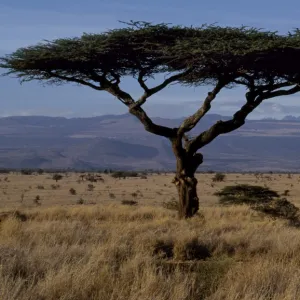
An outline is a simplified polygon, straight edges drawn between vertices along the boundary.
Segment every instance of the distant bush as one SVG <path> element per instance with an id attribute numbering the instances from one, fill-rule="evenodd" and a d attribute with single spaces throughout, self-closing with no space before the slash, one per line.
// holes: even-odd
<path id="1" fill-rule="evenodd" d="M 58 184 L 52 184 L 51 187 L 54 191 L 55 190 L 59 188 L 61 186 Z"/>
<path id="2" fill-rule="evenodd" d="M 37 189 L 43 190 L 44 188 L 44 186 L 43 185 L 39 185 L 38 184 Z"/>
<path id="3" fill-rule="evenodd" d="M 76 190 L 74 188 L 70 188 L 69 193 L 72 195 L 76 195 Z"/>
<path id="4" fill-rule="evenodd" d="M 123 178 L 125 179 L 127 177 L 137 177 L 140 175 L 136 172 L 132 171 L 117 171 L 115 172 L 114 172 L 110 175 L 114 178 Z"/>
<path id="5" fill-rule="evenodd" d="M 37 172 L 40 176 L 41 175 L 44 173 L 44 170 L 42 169 L 38 169 Z"/>
<path id="6" fill-rule="evenodd" d="M 38 206 L 41 205 L 40 201 L 40 197 L 38 194 L 33 200 L 34 204 Z"/>
<path id="7" fill-rule="evenodd" d="M 220 204 L 252 204 L 264 202 L 268 202 L 273 199 L 279 197 L 279 194 L 275 191 L 272 190 L 267 187 L 256 186 L 252 185 L 241 184 L 241 185 L 226 186 L 220 191 L 215 193 L 215 195 L 220 196 Z"/>
<path id="8" fill-rule="evenodd" d="M 85 203 L 84 199 L 80 198 L 81 199 L 78 199 L 76 203 L 80 205 L 83 205 Z"/>
<path id="9" fill-rule="evenodd" d="M 30 169 L 22 169 L 21 172 L 22 175 L 32 175 L 34 172 L 34 170 Z"/>
<path id="10" fill-rule="evenodd" d="M 131 192 L 131 196 L 134 198 L 137 198 L 138 197 L 138 193 L 137 192 L 133 192 L 132 194 Z"/>
<path id="11" fill-rule="evenodd" d="M 59 179 L 60 180 L 64 177 L 60 174 L 54 174 L 52 178 L 54 180 L 55 180 L 57 183 Z"/>
<path id="12" fill-rule="evenodd" d="M 93 184 L 88 184 L 88 191 L 93 191 L 95 187 Z"/>
<path id="13" fill-rule="evenodd" d="M 138 205 L 138 202 L 133 200 L 122 200 L 121 204 L 122 203 L 124 205 L 134 206 Z"/>
<path id="14" fill-rule="evenodd" d="M 92 174 L 89 174 L 85 176 L 85 179 L 88 181 L 93 182 L 97 182 L 97 177 L 96 176 Z"/>
<path id="15" fill-rule="evenodd" d="M 226 176 L 225 174 L 221 173 L 216 173 L 212 179 L 213 182 L 220 182 L 224 181 L 224 180 Z"/>
<path id="16" fill-rule="evenodd" d="M 109 193 L 110 200 L 111 199 L 115 199 L 116 197 L 114 193 Z"/>

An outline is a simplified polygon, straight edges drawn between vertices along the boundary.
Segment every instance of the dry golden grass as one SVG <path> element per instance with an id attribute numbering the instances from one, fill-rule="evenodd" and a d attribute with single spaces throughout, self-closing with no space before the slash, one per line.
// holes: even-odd
<path id="1" fill-rule="evenodd" d="M 50 185 L 56 183 L 48 175 L 24 176 L 10 174 L 2 177 L 1 186 L 7 192 L 1 203 L 4 211 L 13 212 L 0 215 L 0 299 L 7 300 L 93 299 L 110 300 L 193 300 L 206 299 L 213 300 L 266 299 L 285 300 L 300 299 L 300 229 L 290 227 L 282 220 L 273 220 L 243 206 L 229 207 L 219 207 L 213 194 L 218 189 L 231 183 L 254 183 L 257 179 L 252 175 L 227 175 L 226 181 L 211 186 L 211 175 L 199 175 L 200 188 L 203 192 L 201 213 L 192 219 L 179 221 L 174 211 L 160 207 L 159 202 L 170 200 L 175 194 L 170 183 L 171 175 L 149 176 L 147 180 L 134 178 L 116 181 L 105 175 L 105 183 L 94 183 L 94 191 L 86 191 L 88 183 L 77 183 L 78 175 L 72 174 L 58 182 L 60 189 L 52 190 Z M 297 204 L 297 184 L 299 175 L 292 175 L 291 179 L 284 175 L 269 175 L 272 179 L 259 179 L 259 184 L 265 184 L 281 192 L 289 188 L 291 195 L 290 200 Z M 132 193 L 139 189 L 143 195 L 138 197 L 139 206 L 121 206 L 123 189 L 125 193 L 124 199 L 129 199 Z M 17 199 L 21 191 L 32 185 L 22 203 Z M 97 205 L 77 205 L 78 197 L 86 198 L 86 204 L 94 201 Z M 41 206 L 36 207 L 32 200 L 38 194 L 41 198 Z M 69 193 L 71 186 L 77 191 L 76 196 Z M 116 199 L 111 199 L 108 193 L 115 193 Z M 45 189 L 37 189 L 36 185 L 43 185 Z M 112 186 L 107 192 L 106 185 Z"/>

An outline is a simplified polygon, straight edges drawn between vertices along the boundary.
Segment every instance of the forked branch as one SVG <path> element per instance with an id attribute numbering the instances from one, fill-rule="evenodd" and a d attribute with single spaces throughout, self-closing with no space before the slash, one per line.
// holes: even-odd
<path id="1" fill-rule="evenodd" d="M 176 134 L 177 130 L 172 128 L 155 124 L 141 107 L 136 105 L 136 103 L 130 94 L 129 94 L 122 90 L 119 86 L 113 85 L 111 84 L 108 88 L 104 89 L 111 94 L 116 97 L 129 108 L 129 112 L 138 118 L 140 121 L 144 126 L 145 130 L 152 133 L 157 135 L 162 136 L 169 138 L 173 138 Z"/>
<path id="2" fill-rule="evenodd" d="M 179 128 L 178 133 L 180 137 L 184 135 L 184 133 L 185 133 L 193 129 L 197 124 L 210 109 L 211 107 L 211 103 L 215 98 L 224 86 L 225 87 L 228 82 L 223 80 L 219 80 L 214 89 L 210 92 L 209 92 L 202 105 L 195 113 L 183 121 Z"/>
<path id="3" fill-rule="evenodd" d="M 136 107 L 140 107 L 145 103 L 148 98 L 160 91 L 166 87 L 170 84 L 177 81 L 191 73 L 193 69 L 191 68 L 186 71 L 172 76 L 166 79 L 160 84 L 152 88 L 148 88 L 148 87 L 145 83 L 144 77 L 146 72 L 142 71 L 140 72 L 138 77 L 138 81 L 140 85 L 144 91 L 144 93 L 135 103 L 132 107 L 134 106 Z"/>

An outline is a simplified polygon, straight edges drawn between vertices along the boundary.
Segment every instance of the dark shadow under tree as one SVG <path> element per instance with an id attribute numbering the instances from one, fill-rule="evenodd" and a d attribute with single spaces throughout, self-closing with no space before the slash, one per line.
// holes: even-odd
<path id="1" fill-rule="evenodd" d="M 196 188 L 198 184 L 194 174 L 203 161 L 203 155 L 198 151 L 222 134 L 231 132 L 241 127 L 250 113 L 264 101 L 274 97 L 291 95 L 300 91 L 299 83 L 300 77 L 300 34 L 298 30 L 285 35 L 244 27 L 239 28 L 213 26 L 187 27 L 133 21 L 124 25 L 126 27 L 95 34 L 84 34 L 80 37 L 59 39 L 44 42 L 37 45 L 19 49 L 11 54 L 1 58 L 0 67 L 7 69 L 6 75 L 16 75 L 22 82 L 36 80 L 51 84 L 74 83 L 86 86 L 98 91 L 106 91 L 126 106 L 131 114 L 138 118 L 148 132 L 167 138 L 170 142 L 177 162 L 176 174 L 174 180 L 179 196 L 179 218 L 187 218 L 192 216 L 199 210 L 199 201 Z M 154 123 L 147 114 L 142 105 L 151 97 L 173 83 L 189 86 L 207 85 L 211 88 L 196 112 L 187 118 L 177 128 L 172 128 Z M 230 120 L 220 120 L 203 132 L 190 137 L 189 133 L 210 109 L 213 102 L 222 89 L 242 86 L 246 89 L 245 102 L 233 115 Z M 138 99 L 134 99 L 129 92 L 124 90 L 119 83 L 127 76 L 134 77 L 144 92 Z M 166 78 L 155 86 L 149 87 L 147 80 L 163 74 Z"/>

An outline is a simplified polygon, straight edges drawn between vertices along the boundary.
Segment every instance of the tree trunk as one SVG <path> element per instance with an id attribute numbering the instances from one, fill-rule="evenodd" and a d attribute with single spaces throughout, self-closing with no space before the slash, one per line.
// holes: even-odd
<path id="1" fill-rule="evenodd" d="M 172 148 L 176 158 L 177 163 L 176 174 L 173 182 L 176 186 L 178 193 L 179 198 L 178 213 L 180 219 L 184 219 L 189 218 L 195 215 L 199 209 L 199 199 L 197 195 L 197 180 L 195 177 L 195 173 L 198 167 L 202 164 L 203 160 L 203 155 L 200 153 L 188 153 L 185 148 L 182 147 L 182 142 L 180 137 L 171 140 L 172 142 Z"/>
<path id="2" fill-rule="evenodd" d="M 197 195 L 197 180 L 194 176 L 194 173 L 193 175 L 189 174 L 188 176 L 184 174 L 181 174 L 185 172 L 180 171 L 182 172 L 180 172 L 176 174 L 174 182 L 177 188 L 179 199 L 178 213 L 180 219 L 193 217 L 197 212 L 199 208 L 199 199 Z"/>

